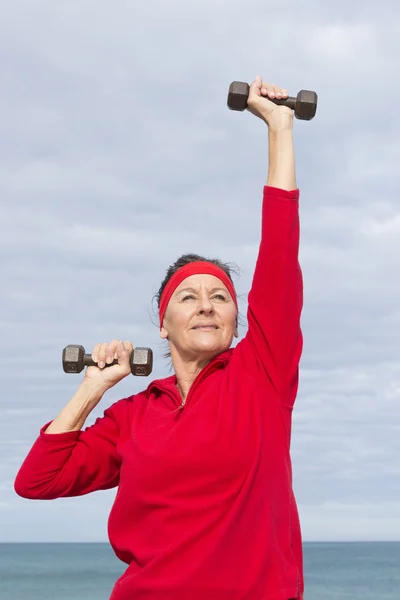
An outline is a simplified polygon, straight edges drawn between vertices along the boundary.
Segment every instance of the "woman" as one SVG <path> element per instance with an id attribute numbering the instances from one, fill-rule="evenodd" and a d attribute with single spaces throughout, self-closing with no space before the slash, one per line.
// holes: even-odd
<path id="1" fill-rule="evenodd" d="M 298 203 L 299 191 L 296 185 L 293 137 L 293 112 L 287 107 L 276 105 L 267 98 L 287 97 L 287 91 L 256 78 L 250 89 L 249 110 L 267 124 L 269 136 L 269 173 L 263 196 L 261 243 L 248 303 L 248 332 L 233 350 L 230 346 L 237 333 L 238 310 L 235 290 L 227 268 L 217 261 L 184 257 L 170 268 L 159 293 L 160 336 L 168 341 L 175 375 L 151 383 L 143 392 L 114 403 L 92 426 L 82 430 L 87 418 L 106 391 L 130 373 L 129 358 L 133 345 L 116 341 L 95 346 L 92 356 L 98 366 L 88 368 L 76 394 L 55 419 L 44 426 L 20 469 L 15 482 L 15 491 L 25 498 L 42 499 L 76 496 L 119 486 L 109 520 L 109 538 L 116 555 L 129 565 L 114 587 L 111 600 L 283 600 L 303 598 L 302 542 L 297 509 L 292 487 L 290 451 L 291 417 L 298 386 L 298 370 L 302 349 L 300 322 L 302 306 L 302 276 L 298 261 L 299 233 Z M 116 356 L 120 364 L 104 369 Z"/>

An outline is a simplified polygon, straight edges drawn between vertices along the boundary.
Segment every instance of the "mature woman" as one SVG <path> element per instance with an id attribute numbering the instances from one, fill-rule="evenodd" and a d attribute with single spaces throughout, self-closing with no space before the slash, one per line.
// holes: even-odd
<path id="1" fill-rule="evenodd" d="M 94 346 L 93 357 L 98 366 L 88 368 L 76 394 L 55 419 L 44 426 L 20 469 L 15 482 L 16 493 L 30 499 L 50 499 L 80 495 L 119 486 L 109 521 L 109 538 L 116 555 L 129 565 L 112 590 L 111 600 L 283 600 L 303 598 L 302 544 L 298 513 L 292 487 L 290 448 L 292 410 L 298 389 L 298 370 L 302 347 L 300 320 L 302 305 L 302 277 L 298 261 L 299 223 L 293 140 L 293 113 L 289 108 L 276 105 L 267 98 L 286 97 L 288 92 L 257 77 L 250 88 L 249 110 L 267 124 L 269 136 L 269 173 L 263 194 L 261 243 L 248 302 L 248 332 L 233 350 L 230 345 L 237 332 L 238 309 L 235 291 L 228 268 L 221 262 L 190 255 L 179 259 L 168 271 L 159 293 L 160 336 L 168 341 L 175 375 L 151 383 L 145 391 L 114 403 L 92 426 L 83 429 L 86 419 L 108 389 L 130 374 L 129 358 L 133 345 L 120 341 Z M 118 357 L 119 365 L 103 368 Z"/>

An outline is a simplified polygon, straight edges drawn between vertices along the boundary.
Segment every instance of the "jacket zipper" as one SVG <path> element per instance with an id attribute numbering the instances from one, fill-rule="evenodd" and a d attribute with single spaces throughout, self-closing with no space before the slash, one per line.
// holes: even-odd
<path id="1" fill-rule="evenodd" d="M 181 399 L 180 410 L 182 410 L 187 405 L 190 398 L 193 394 L 196 388 L 198 387 L 205 377 L 215 371 L 219 367 L 220 361 L 216 361 L 216 362 L 209 366 L 208 368 L 206 367 L 202 370 L 194 381 L 185 400 L 182 400 L 179 393 L 180 401 Z"/>

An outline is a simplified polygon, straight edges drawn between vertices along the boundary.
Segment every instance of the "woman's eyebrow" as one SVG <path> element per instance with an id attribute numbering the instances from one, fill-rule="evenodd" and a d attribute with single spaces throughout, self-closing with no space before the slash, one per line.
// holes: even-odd
<path id="1" fill-rule="evenodd" d="M 188 287 L 186 288 L 180 289 L 178 293 L 187 292 L 185 291 L 190 291 L 196 293 L 196 290 L 194 288 Z"/>

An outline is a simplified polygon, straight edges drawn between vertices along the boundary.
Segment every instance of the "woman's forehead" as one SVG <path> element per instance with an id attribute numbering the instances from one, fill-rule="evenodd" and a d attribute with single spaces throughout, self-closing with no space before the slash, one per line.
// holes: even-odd
<path id="1" fill-rule="evenodd" d="M 204 287 L 207 288 L 215 288 L 226 289 L 226 287 L 222 281 L 214 275 L 208 274 L 196 274 L 188 277 L 184 279 L 176 289 L 176 294 L 183 290 L 187 288 L 191 288 L 196 289 Z"/>

